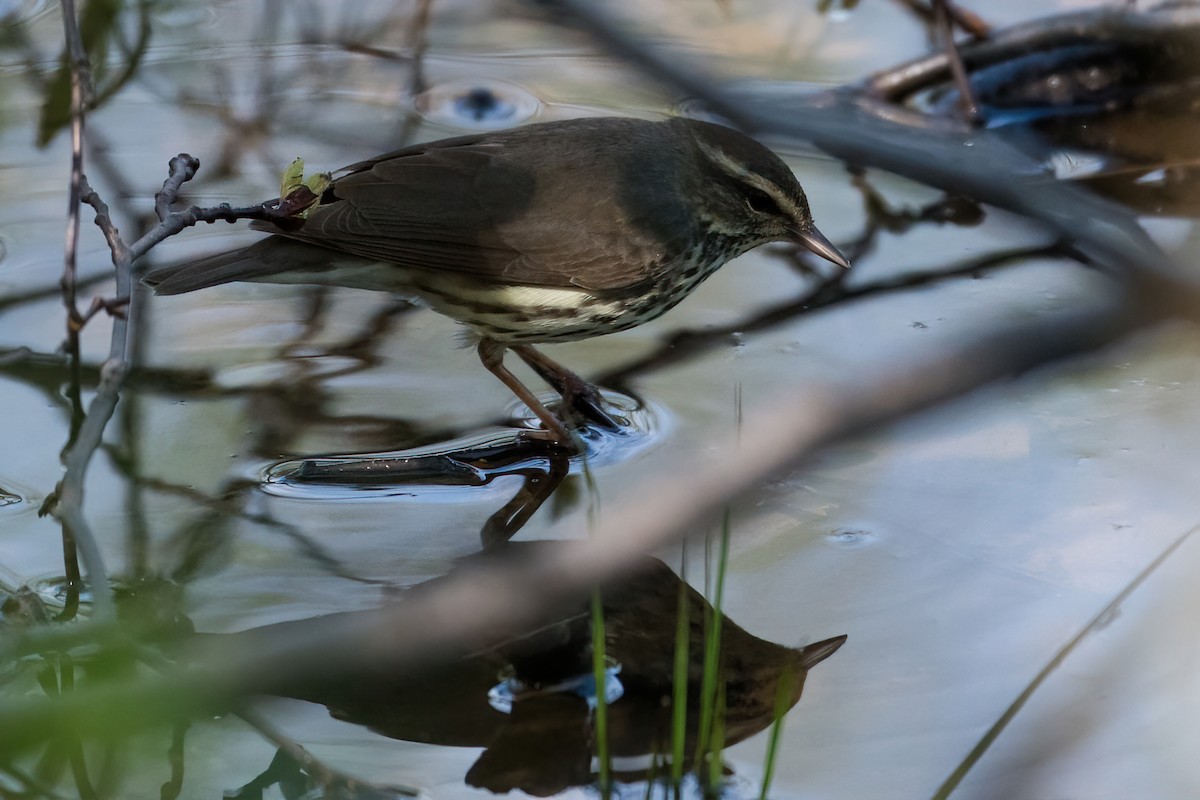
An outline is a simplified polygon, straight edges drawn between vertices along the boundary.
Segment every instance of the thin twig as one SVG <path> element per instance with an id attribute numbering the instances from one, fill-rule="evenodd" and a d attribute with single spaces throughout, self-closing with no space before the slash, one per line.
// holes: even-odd
<path id="1" fill-rule="evenodd" d="M 64 303 L 68 314 L 68 335 L 76 337 L 82 321 L 76 306 L 76 264 L 80 223 L 80 199 L 82 194 L 85 111 L 90 96 L 90 68 L 79 29 L 74 0 L 60 0 L 66 43 L 66 55 L 69 68 L 71 91 L 71 173 L 68 194 L 68 217 L 62 285 Z"/>
<path id="2" fill-rule="evenodd" d="M 427 85 L 424 66 L 424 60 L 428 45 L 428 29 L 430 21 L 433 0 L 417 0 L 417 7 L 414 12 L 410 25 L 408 46 L 412 61 L 410 84 L 410 91 L 414 96 L 424 91 Z"/>
<path id="3" fill-rule="evenodd" d="M 113 613 L 112 596 L 100 552 L 82 510 L 85 477 L 92 457 L 102 441 L 105 429 L 115 410 L 123 384 L 130 370 L 129 353 L 130 319 L 116 315 L 113 324 L 108 357 L 102 365 L 97 389 L 76 435 L 64 454 L 65 472 L 53 502 L 49 504 L 79 548 L 92 585 L 96 616 L 102 618 Z M 162 240 L 198 222 L 233 221 L 240 219 L 281 219 L 293 213 L 287 199 L 235 210 L 227 205 L 214 208 L 193 207 L 181 212 L 170 211 L 183 184 L 195 175 L 200 162 L 186 154 L 181 154 L 169 161 L 169 175 L 155 198 L 155 207 L 161 223 L 131 245 L 126 245 L 112 219 L 108 207 L 81 174 L 79 184 L 82 201 L 95 209 L 95 223 L 103 233 L 111 251 L 116 278 L 115 300 L 106 301 L 108 306 L 122 306 L 132 293 L 133 262 Z"/>
<path id="4" fill-rule="evenodd" d="M 106 569 L 98 546 L 82 514 L 82 475 L 71 471 L 71 455 L 88 420 L 81 416 L 82 408 L 79 367 L 80 359 L 79 332 L 85 321 L 76 304 L 77 255 L 80 223 L 80 201 L 84 191 L 83 158 L 85 109 L 90 93 L 90 69 L 78 25 L 74 0 L 60 0 L 71 83 L 71 177 L 68 191 L 69 205 L 62 283 L 63 301 L 67 311 L 67 352 L 71 361 L 71 381 L 69 390 L 73 411 L 68 443 L 62 457 L 65 473 L 55 495 L 63 537 L 64 559 L 68 581 L 68 599 L 63 612 L 68 617 L 73 616 L 78 603 L 82 575 L 77 560 L 81 556 L 92 586 L 95 612 L 100 617 L 110 615 L 113 610 Z"/>
<path id="5" fill-rule="evenodd" d="M 937 36 L 941 38 L 955 84 L 959 92 L 959 104 L 966 122 L 973 126 L 980 126 L 984 121 L 956 43 L 951 19 L 948 8 L 954 6 L 947 0 L 932 0 L 935 14 L 934 28 Z"/>
<path id="6" fill-rule="evenodd" d="M 168 164 L 168 177 L 161 188 L 155 195 L 155 212 L 160 222 L 165 221 L 172 212 L 171 206 L 177 197 L 182 185 L 194 176 L 199 167 L 199 161 L 187 154 L 181 153 L 170 160 Z"/>
<path id="7" fill-rule="evenodd" d="M 182 211 L 170 211 L 182 184 L 192 179 L 201 165 L 197 159 L 188 154 L 182 153 L 169 160 L 169 175 L 162 188 L 155 196 L 155 209 L 161 223 L 128 247 L 130 261 L 135 261 L 163 240 L 199 223 L 234 222 L 241 220 L 284 220 L 294 216 L 295 209 L 290 198 L 281 198 L 246 207 L 233 207 L 226 203 L 215 207 L 192 206 Z"/>
<path id="8" fill-rule="evenodd" d="M 133 485 L 183 499 L 200 506 L 207 511 L 239 519 L 277 531 L 296 544 L 303 555 L 331 575 L 348 580 L 369 585 L 390 586 L 390 581 L 362 577 L 356 574 L 334 554 L 318 541 L 306 535 L 299 526 L 276 519 L 266 513 L 247 510 L 245 502 L 236 502 L 252 488 L 257 488 L 259 484 L 242 481 L 220 491 L 218 496 L 211 496 L 193 487 L 174 484 L 152 476 L 141 475 L 128 471 L 125 465 L 119 465 Z"/>
<path id="9" fill-rule="evenodd" d="M 57 284 L 38 287 L 17 292 L 0 297 L 0 312 L 10 308 L 51 298 L 62 296 L 62 285 L 60 280 Z M 111 280 L 111 274 L 107 271 L 101 273 L 89 275 L 82 278 L 76 278 L 76 289 L 86 289 Z"/>
<path id="10" fill-rule="evenodd" d="M 122 67 L 121 73 L 110 81 L 99 90 L 90 105 L 91 108 L 97 108 L 101 106 L 123 89 L 138 73 L 148 49 L 153 28 L 150 19 L 150 13 L 153 0 L 139 0 L 137 9 L 138 27 L 137 39 L 132 48 L 126 48 L 125 55 L 127 59 Z"/>
<path id="11" fill-rule="evenodd" d="M 990 34 L 991 26 L 979 16 L 961 7 L 957 2 L 946 2 L 946 7 L 949 17 L 953 24 L 973 37 L 979 39 L 986 38 Z M 920 0 L 898 0 L 899 4 L 905 7 L 926 24 L 932 24 L 936 11 L 927 3 Z"/>

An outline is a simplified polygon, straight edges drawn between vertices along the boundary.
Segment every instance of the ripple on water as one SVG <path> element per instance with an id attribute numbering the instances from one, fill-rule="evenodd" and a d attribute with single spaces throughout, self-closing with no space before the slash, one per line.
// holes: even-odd
<path id="1" fill-rule="evenodd" d="M 550 458 L 542 445 L 517 442 L 520 431 L 537 429 L 537 419 L 521 404 L 515 410 L 517 428 L 490 429 L 449 442 L 409 450 L 364 454 L 334 455 L 282 462 L 267 467 L 260 476 L 263 492 L 278 496 L 320 500 L 361 499 L 372 496 L 435 499 L 461 499 L 463 491 L 474 493 L 501 477 L 551 471 Z M 588 426 L 580 434 L 586 452 L 568 458 L 568 473 L 578 473 L 629 460 L 665 436 L 664 412 L 617 392 L 602 391 L 606 410 L 619 426 L 617 430 Z M 554 397 L 539 398 L 551 406 Z"/>
<path id="2" fill-rule="evenodd" d="M 878 534 L 863 527 L 840 527 L 825 534 L 826 541 L 833 546 L 844 549 L 855 549 L 867 547 L 875 543 L 879 539 Z"/>
<path id="3" fill-rule="evenodd" d="M 669 429 L 669 415 L 661 408 L 641 400 L 612 390 L 601 389 L 605 410 L 619 426 L 616 431 L 589 424 L 579 433 L 586 446 L 585 456 L 572 458 L 572 473 L 582 468 L 584 460 L 591 469 L 625 461 L 646 449 L 663 438 Z M 528 429 L 540 429 L 540 422 L 533 413 L 521 403 L 515 402 L 509 409 L 519 424 Z M 548 408 L 555 412 L 559 399 L 558 395 L 545 393 L 537 398 Z"/>
<path id="4" fill-rule="evenodd" d="M 537 113 L 541 106 L 540 101 L 525 89 L 505 82 L 487 79 L 451 81 L 434 86 L 416 97 L 414 104 L 417 111 L 430 121 L 468 129 L 487 130 L 506 128 L 529 119 Z"/>

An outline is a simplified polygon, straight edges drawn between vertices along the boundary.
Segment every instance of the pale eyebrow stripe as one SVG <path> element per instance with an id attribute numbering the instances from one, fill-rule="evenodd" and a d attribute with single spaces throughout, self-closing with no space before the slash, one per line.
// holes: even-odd
<path id="1" fill-rule="evenodd" d="M 775 184 L 758 174 L 747 169 L 724 153 L 720 149 L 698 141 L 698 145 L 703 152 L 729 175 L 766 194 L 774 199 L 781 209 L 795 216 L 800 215 L 800 209 L 792 199 L 781 191 Z"/>

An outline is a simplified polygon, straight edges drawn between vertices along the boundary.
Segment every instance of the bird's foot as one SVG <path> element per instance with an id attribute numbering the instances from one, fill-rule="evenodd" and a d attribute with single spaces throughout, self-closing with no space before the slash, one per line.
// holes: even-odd
<path id="1" fill-rule="evenodd" d="M 603 396 L 597 387 L 569 370 L 565 375 L 560 376 L 563 380 L 556 386 L 562 397 L 561 407 L 564 414 L 573 414 L 583 421 L 591 423 L 610 431 L 619 431 L 622 427 L 606 410 Z"/>
<path id="2" fill-rule="evenodd" d="M 561 407 L 564 414 L 574 414 L 577 418 L 612 431 L 619 431 L 622 427 L 605 409 L 603 397 L 597 387 L 572 371 L 554 361 L 529 345 L 513 345 L 512 350 L 543 379 L 559 393 L 562 399 Z"/>

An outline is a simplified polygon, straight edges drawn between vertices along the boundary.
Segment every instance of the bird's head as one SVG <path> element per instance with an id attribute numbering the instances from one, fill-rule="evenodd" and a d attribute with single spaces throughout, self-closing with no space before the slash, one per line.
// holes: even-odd
<path id="1" fill-rule="evenodd" d="M 769 149 L 752 139 L 727 127 L 693 120 L 677 120 L 676 124 L 685 126 L 695 146 L 694 157 L 699 160 L 703 179 L 698 200 L 702 216 L 712 232 L 732 239 L 739 244 L 738 250 L 743 252 L 764 243 L 778 241 L 794 242 L 823 258 L 844 268 L 850 268 L 850 262 L 815 226 L 806 196 L 796 177 L 783 161 Z"/>

